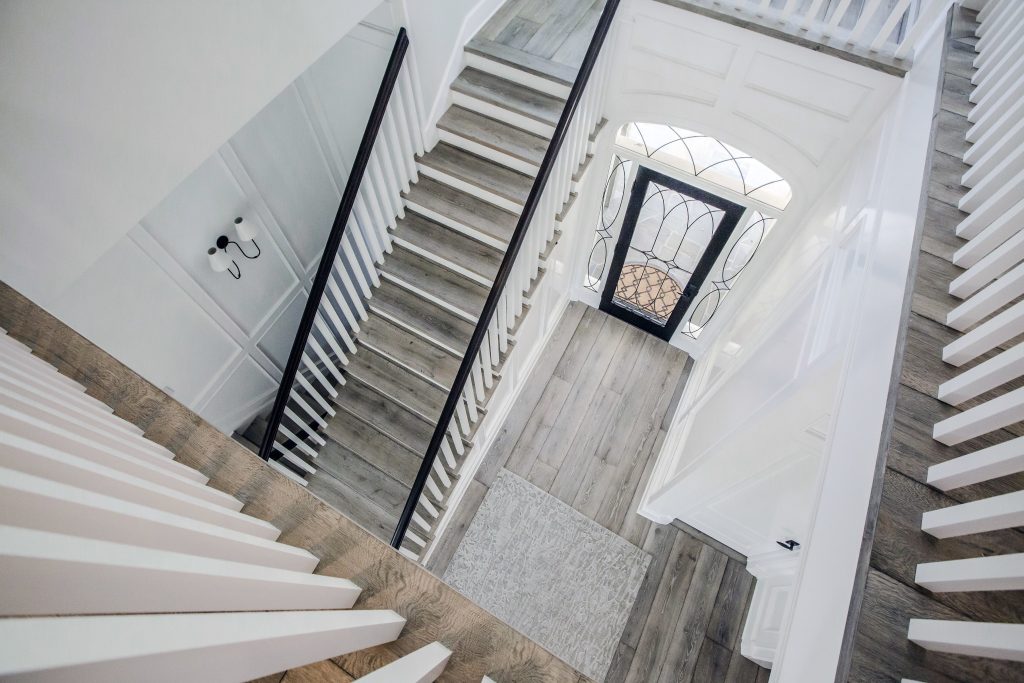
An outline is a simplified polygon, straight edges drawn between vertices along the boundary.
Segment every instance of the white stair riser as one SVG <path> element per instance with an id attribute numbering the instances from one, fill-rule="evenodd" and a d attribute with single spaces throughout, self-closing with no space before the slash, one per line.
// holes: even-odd
<path id="1" fill-rule="evenodd" d="M 418 164 L 418 168 L 422 174 L 498 207 L 517 214 L 522 211 L 523 205 L 493 193 L 472 183 L 467 182 L 424 164 Z"/>
<path id="2" fill-rule="evenodd" d="M 466 65 L 470 67 L 519 84 L 546 94 L 561 98 L 567 98 L 572 87 L 489 58 L 473 52 L 465 51 Z"/>
<path id="3" fill-rule="evenodd" d="M 298 571 L 313 571 L 318 560 L 306 551 L 260 538 L 83 490 L 4 469 L 0 473 L 0 486 L 5 502 L 0 511 L 0 523 L 55 533 L 95 538 L 117 543 L 122 543 Z"/>
<path id="4" fill-rule="evenodd" d="M 459 135 L 455 132 L 439 129 L 439 140 L 501 165 L 534 177 L 539 171 L 539 166 L 533 164 L 496 149 L 490 146 L 482 144 Z"/>
<path id="5" fill-rule="evenodd" d="M 555 127 L 535 119 L 462 93 L 452 91 L 452 103 L 483 115 L 550 139 L 553 135 Z"/>

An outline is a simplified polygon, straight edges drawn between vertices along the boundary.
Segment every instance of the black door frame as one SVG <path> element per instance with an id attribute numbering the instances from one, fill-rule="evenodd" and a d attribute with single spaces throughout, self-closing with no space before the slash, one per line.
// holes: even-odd
<path id="1" fill-rule="evenodd" d="M 602 294 L 599 309 L 666 341 L 671 338 L 738 224 L 747 207 L 690 185 L 672 177 L 640 165 L 637 171 L 631 190 L 631 194 Z M 655 322 L 614 303 L 613 297 L 645 198 L 647 187 L 652 181 L 724 211 L 724 215 L 691 275 L 678 302 L 664 325 Z"/>

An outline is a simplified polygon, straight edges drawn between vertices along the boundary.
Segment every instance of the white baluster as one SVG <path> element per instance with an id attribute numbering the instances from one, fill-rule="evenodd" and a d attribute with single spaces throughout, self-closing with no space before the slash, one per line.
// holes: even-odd
<path id="1" fill-rule="evenodd" d="M 979 657 L 986 657 L 1020 661 L 1024 661 L 1024 625 L 1016 624 L 982 623 L 970 622 L 911 619 L 909 624 L 908 637 L 914 643 L 930 651 Z"/>
<path id="2" fill-rule="evenodd" d="M 1024 437 L 1017 438 L 977 451 L 963 455 L 943 463 L 931 466 L 928 471 L 927 483 L 944 491 L 970 485 L 1024 471 Z"/>
<path id="3" fill-rule="evenodd" d="M 900 0 L 890 11 L 889 15 L 869 47 L 871 51 L 876 52 L 880 50 L 894 30 L 898 22 L 902 19 L 910 5 L 910 0 Z"/>
<path id="4" fill-rule="evenodd" d="M 925 512 L 922 518 L 922 530 L 937 538 L 947 538 L 1011 528 L 1024 525 L 1024 491 L 1018 491 L 967 503 L 963 503 L 938 510 Z"/>
<path id="5" fill-rule="evenodd" d="M 952 405 L 957 405 L 1024 375 L 1024 342 L 993 357 L 950 380 L 941 384 L 938 390 L 938 398 Z"/>
<path id="6" fill-rule="evenodd" d="M 308 611 L 96 616 L 76 617 L 40 617 L 0 620 L 0 676 L 20 675 L 55 681 L 112 680 L 144 680 L 155 683 L 189 680 L 248 680 L 396 640 L 406 620 L 392 611 L 315 610 Z"/>
<path id="7" fill-rule="evenodd" d="M 436 680 L 443 671 L 451 654 L 450 650 L 439 643 L 435 642 L 421 648 L 359 679 L 359 683 L 393 683 L 401 681 L 403 683 L 429 683 Z"/>

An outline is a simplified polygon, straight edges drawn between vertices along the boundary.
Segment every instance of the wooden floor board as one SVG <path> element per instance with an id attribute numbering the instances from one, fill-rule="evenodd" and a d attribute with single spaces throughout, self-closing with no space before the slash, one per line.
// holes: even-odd
<path id="1" fill-rule="evenodd" d="M 701 644 L 692 675 L 690 680 L 713 682 L 723 681 L 727 677 L 730 663 L 733 653 L 709 637 L 705 637 Z"/>
<path id="2" fill-rule="evenodd" d="M 694 675 L 699 653 L 706 635 L 715 603 L 728 561 L 728 557 L 709 546 L 701 544 L 700 553 L 692 575 L 683 605 L 668 644 L 668 652 L 658 680 L 664 683 L 680 681 L 701 680 Z"/>
<path id="3" fill-rule="evenodd" d="M 625 681 L 638 682 L 657 681 L 668 654 L 671 642 L 694 571 L 703 546 L 700 542 L 684 534 L 677 532 L 669 557 L 665 572 L 635 651 L 634 658 Z"/>
<path id="4" fill-rule="evenodd" d="M 732 559 L 728 559 L 723 579 L 715 603 L 707 631 L 708 637 L 730 651 L 738 648 L 738 640 L 743 627 L 744 607 L 748 603 L 753 585 L 753 576 L 746 571 L 745 564 Z"/>

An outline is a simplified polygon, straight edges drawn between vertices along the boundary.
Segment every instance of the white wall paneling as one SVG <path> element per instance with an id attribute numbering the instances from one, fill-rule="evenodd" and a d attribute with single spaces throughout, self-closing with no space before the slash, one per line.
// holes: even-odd
<path id="1" fill-rule="evenodd" d="M 187 405 L 193 405 L 205 388 L 210 378 L 216 376 L 239 351 L 239 345 L 132 240 L 126 238 L 120 241 L 66 291 L 54 307 L 60 318 L 102 348 Z"/>
<path id="2" fill-rule="evenodd" d="M 30 0 L 5 2 L 0 31 L 0 61 L 4 66 L 3 119 L 0 123 L 0 164 L 7 181 L 0 188 L 0 229 L 4 248 L 0 253 L 0 278 L 48 309 L 154 206 L 287 85 L 357 25 L 381 0 L 356 0 L 339 4 L 328 0 L 301 0 L 298 7 L 260 0 L 249 3 L 165 3 L 151 0 L 112 4 L 103 0 L 58 0 L 43 6 Z M 39 267 L 40 254 L 46 254 L 47 267 Z"/>
<path id="3" fill-rule="evenodd" d="M 356 26 L 192 172 L 55 303 L 55 314 L 227 433 L 244 426 L 271 401 L 287 357 L 315 269 L 335 215 L 348 170 L 395 38 L 390 30 L 370 23 Z M 229 254 L 241 269 L 241 280 L 210 270 L 205 252 L 222 233 L 234 239 L 232 220 L 239 215 L 259 230 L 260 258 L 248 261 L 229 246 Z M 365 295 L 377 272 L 367 265 L 382 246 L 370 236 L 346 242 L 338 264 Z M 353 327 L 362 313 L 358 302 L 341 294 L 341 301 L 323 321 L 332 328 Z M 388 220 L 389 205 L 375 205 L 376 212 L 367 212 L 363 201 L 360 219 L 369 226 Z M 373 20 L 387 22 L 391 8 L 384 8 Z"/>
<path id="4" fill-rule="evenodd" d="M 741 654 L 764 667 L 771 668 L 782 637 L 782 630 L 788 603 L 796 578 L 800 557 L 800 550 L 788 551 L 777 547 L 772 551 L 748 557 L 746 568 L 756 579 L 754 590 L 740 642 Z"/>

